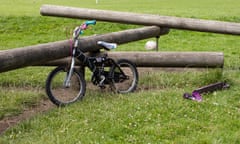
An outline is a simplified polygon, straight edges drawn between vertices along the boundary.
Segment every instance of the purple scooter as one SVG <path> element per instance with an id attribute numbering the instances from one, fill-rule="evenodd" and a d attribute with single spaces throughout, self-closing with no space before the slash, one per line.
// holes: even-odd
<path id="1" fill-rule="evenodd" d="M 183 94 L 183 98 L 193 100 L 200 102 L 202 101 L 202 97 L 201 94 L 213 92 L 217 90 L 221 90 L 226 89 L 230 87 L 230 85 L 225 82 L 219 82 L 212 84 L 205 86 L 204 86 L 193 91 L 191 95 L 190 93 L 185 93 Z"/>

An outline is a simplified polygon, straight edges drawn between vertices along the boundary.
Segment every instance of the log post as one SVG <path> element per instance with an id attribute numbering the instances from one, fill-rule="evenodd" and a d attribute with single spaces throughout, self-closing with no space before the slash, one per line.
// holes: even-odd
<path id="1" fill-rule="evenodd" d="M 19 68 L 32 65 L 40 64 L 48 61 L 62 58 L 66 57 L 70 55 L 70 43 L 67 39 L 63 41 L 54 42 L 43 44 L 38 45 L 19 48 L 8 50 L 0 51 L 0 72 L 2 72 Z M 162 29 L 157 26 L 149 26 L 147 27 L 127 30 L 105 34 L 93 36 L 85 37 L 81 37 L 79 41 L 79 48 L 84 52 L 91 51 L 95 51 L 101 48 L 97 46 L 97 41 L 103 40 L 101 41 L 113 42 L 118 44 L 122 44 L 134 41 L 155 37 L 162 34 L 165 34 L 169 31 L 164 28 Z"/>
<path id="2" fill-rule="evenodd" d="M 133 62 L 139 67 L 187 67 L 208 68 L 219 68 L 223 67 L 224 61 L 224 56 L 222 52 L 109 52 L 107 55 L 115 60 L 123 59 L 121 58 L 127 59 Z M 40 64 L 40 65 L 45 66 L 53 66 L 66 65 L 71 60 L 68 58 L 63 58 L 65 59 L 61 59 L 52 61 L 45 63 Z M 76 64 L 81 65 L 80 61 Z"/>
<path id="3" fill-rule="evenodd" d="M 51 16 L 71 18 L 82 19 L 93 19 L 103 21 L 121 23 L 129 24 L 144 25 L 148 26 L 150 25 L 154 25 L 178 29 L 197 31 L 204 32 L 208 32 L 224 34 L 240 35 L 240 23 L 226 22 L 219 21 L 207 20 L 188 18 L 182 18 L 170 16 L 163 16 L 147 14 L 140 14 L 136 13 L 122 12 L 106 10 L 101 10 L 81 8 L 69 7 L 64 6 L 46 5 L 42 5 L 40 9 L 40 11 L 41 15 L 46 16 Z"/>

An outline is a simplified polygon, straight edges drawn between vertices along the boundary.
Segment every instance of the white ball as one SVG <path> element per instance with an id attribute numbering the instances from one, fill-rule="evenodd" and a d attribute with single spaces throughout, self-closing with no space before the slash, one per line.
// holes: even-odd
<path id="1" fill-rule="evenodd" d="M 156 41 L 147 41 L 145 45 L 145 49 L 150 50 L 156 49 L 157 46 Z"/>

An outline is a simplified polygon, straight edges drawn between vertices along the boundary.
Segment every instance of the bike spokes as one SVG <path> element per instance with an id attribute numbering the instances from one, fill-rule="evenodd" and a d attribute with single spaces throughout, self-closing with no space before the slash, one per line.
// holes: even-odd
<path id="1" fill-rule="evenodd" d="M 136 88 L 138 80 L 138 73 L 136 67 L 130 62 L 126 60 L 122 60 L 118 61 L 118 66 L 115 66 L 112 72 L 113 86 L 117 92 L 122 93 L 124 93 L 133 92 Z"/>
<path id="2" fill-rule="evenodd" d="M 84 96 L 85 90 L 86 85 L 84 80 L 81 74 L 80 74 L 75 71 L 73 73 L 71 77 L 70 76 L 69 84 L 67 87 L 65 84 L 66 74 L 67 72 L 63 70 L 65 69 L 60 67 L 56 69 L 49 75 L 49 76 L 47 80 L 47 85 L 46 90 L 49 97 L 52 102 L 59 106 L 65 105 L 70 103 L 74 102 L 80 98 Z"/>

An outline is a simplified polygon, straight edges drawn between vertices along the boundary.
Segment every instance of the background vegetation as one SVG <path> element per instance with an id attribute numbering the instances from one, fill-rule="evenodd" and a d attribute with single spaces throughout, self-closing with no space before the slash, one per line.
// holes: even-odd
<path id="1" fill-rule="evenodd" d="M 89 89 L 83 101 L 64 108 L 55 108 L 46 113 L 42 114 L 23 122 L 5 132 L 0 138 L 0 143 L 106 143 L 225 143 L 240 143 L 240 79 L 239 75 L 240 53 L 239 49 L 240 41 L 239 36 L 224 35 L 186 31 L 172 30 L 169 35 L 160 38 L 160 51 L 224 51 L 225 64 L 223 69 L 196 71 L 186 69 L 180 72 L 170 72 L 162 71 L 141 73 L 138 91 L 128 95 L 113 94 L 109 92 L 93 91 Z M 83 20 L 75 20 L 40 16 L 39 9 L 42 4 L 52 4 L 91 8 L 104 9 L 175 16 L 219 20 L 225 21 L 240 22 L 239 0 L 203 0 L 198 2 L 187 0 L 130 0 L 120 0 L 116 1 L 110 0 L 100 0 L 97 5 L 94 0 L 70 0 L 66 1 L 48 0 L 13 0 L 9 1 L 0 0 L 0 50 L 8 49 L 61 40 L 69 38 L 70 32 L 76 25 L 80 24 Z M 45 80 L 48 74 L 53 68 L 49 67 L 29 67 L 0 74 L 0 120 L 5 117 L 19 114 L 25 109 L 39 102 L 39 100 L 47 97 L 44 91 Z M 182 97 L 183 92 L 190 92 L 195 88 L 215 82 L 226 80 L 231 86 L 230 90 L 219 91 L 203 96 L 203 102 L 186 101 Z M 88 35 L 116 31 L 133 28 L 138 26 L 99 22 L 93 28 L 84 34 Z M 147 40 L 137 42 L 119 46 L 118 51 L 145 51 L 144 45 Z"/>

